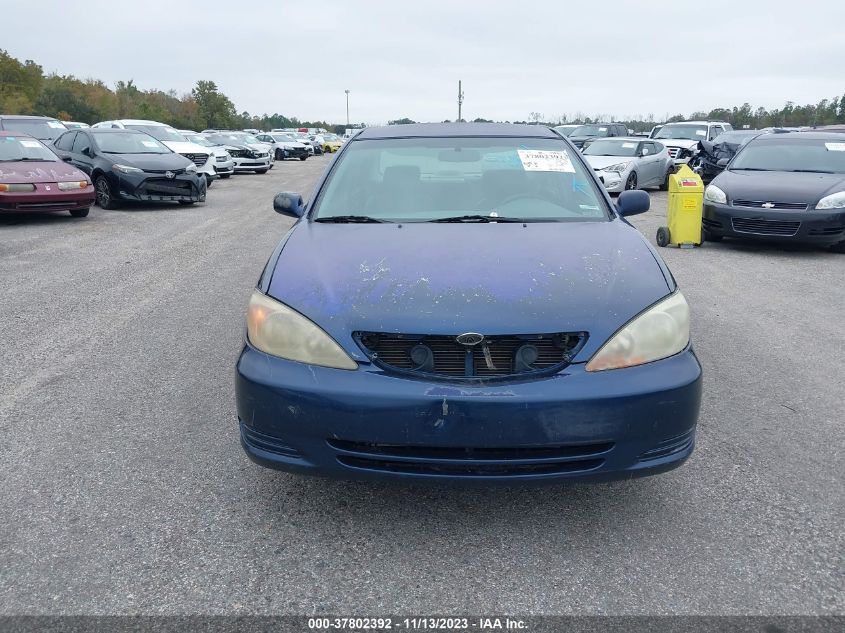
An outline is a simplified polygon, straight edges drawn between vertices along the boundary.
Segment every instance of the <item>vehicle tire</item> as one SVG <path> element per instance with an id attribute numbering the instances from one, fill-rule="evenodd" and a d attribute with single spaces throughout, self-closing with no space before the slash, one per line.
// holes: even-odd
<path id="1" fill-rule="evenodd" d="M 722 242 L 723 236 L 710 233 L 706 229 L 702 229 L 702 233 L 703 241 L 716 242 Z"/>
<path id="2" fill-rule="evenodd" d="M 255 170 L 256 175 L 257 174 L 266 174 L 269 169 L 270 168 L 263 168 L 265 169 L 261 169 Z"/>
<path id="3" fill-rule="evenodd" d="M 196 201 L 184 200 L 180 200 L 179 203 L 181 205 L 187 206 L 195 204 Z"/>
<path id="4" fill-rule="evenodd" d="M 233 174 L 220 174 L 220 177 L 223 179 L 227 179 Z"/>
<path id="5" fill-rule="evenodd" d="M 78 209 L 70 210 L 70 215 L 75 218 L 83 218 L 89 215 L 90 208 L 86 208 L 82 209 Z"/>
<path id="6" fill-rule="evenodd" d="M 97 176 L 95 183 L 96 201 L 99 207 L 106 210 L 115 210 L 118 206 L 117 200 L 105 176 Z"/>
<path id="7" fill-rule="evenodd" d="M 282 150 L 277 148 L 275 152 L 275 160 L 279 161 L 284 160 L 284 154 Z"/>
<path id="8" fill-rule="evenodd" d="M 670 176 L 674 173 L 671 167 L 666 173 L 665 177 L 659 188 L 662 191 L 667 191 L 669 187 L 669 182 Z"/>
<path id="9" fill-rule="evenodd" d="M 213 182 L 206 173 L 205 175 L 204 173 L 206 183 L 206 187 L 207 189 L 211 187 Z"/>
<path id="10" fill-rule="evenodd" d="M 665 247 L 669 245 L 670 241 L 670 233 L 668 227 L 662 226 L 658 228 L 656 235 L 656 242 L 658 246 Z"/>
<path id="11" fill-rule="evenodd" d="M 829 251 L 836 253 L 845 253 L 845 240 L 838 242 L 829 247 Z"/>
<path id="12" fill-rule="evenodd" d="M 305 161 L 308 158 L 307 155 L 302 155 L 304 156 L 300 156 L 299 158 L 301 161 Z"/>
<path id="13" fill-rule="evenodd" d="M 636 172 L 632 171 L 627 180 L 626 179 L 625 190 L 637 190 L 637 176 Z"/>

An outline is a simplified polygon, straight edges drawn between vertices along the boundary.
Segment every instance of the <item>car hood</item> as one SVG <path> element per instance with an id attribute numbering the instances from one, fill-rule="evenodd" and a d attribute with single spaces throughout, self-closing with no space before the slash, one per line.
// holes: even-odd
<path id="1" fill-rule="evenodd" d="M 670 287 L 650 247 L 638 231 L 620 219 L 609 222 L 481 224 L 422 223 L 398 224 L 325 224 L 302 221 L 291 230 L 277 260 L 267 294 L 297 310 L 322 327 L 357 359 L 365 358 L 351 336 L 354 331 L 378 331 L 413 334 L 527 334 L 587 331 L 590 338 L 577 359 L 586 359 L 629 319 L 670 292 Z"/>
<path id="2" fill-rule="evenodd" d="M 743 200 L 815 204 L 822 197 L 845 189 L 845 174 L 796 173 L 775 171 L 769 172 L 737 171 L 727 170 L 718 175 L 711 183 L 724 191 L 730 200 Z"/>
<path id="3" fill-rule="evenodd" d="M 177 153 L 169 153 L 167 154 L 104 154 L 104 156 L 115 163 L 123 164 L 145 170 L 173 170 L 184 169 L 194 163 L 187 158 Z"/>
<path id="4" fill-rule="evenodd" d="M 635 157 L 609 156 L 598 156 L 600 155 L 590 156 L 588 155 L 584 157 L 591 166 L 595 169 L 600 169 L 621 163 L 634 161 Z"/>
<path id="5" fill-rule="evenodd" d="M 699 141 L 697 140 L 682 139 L 662 138 L 658 138 L 657 141 L 665 145 L 675 147 L 679 147 L 687 149 L 693 148 L 698 146 Z"/>
<path id="6" fill-rule="evenodd" d="M 171 141 L 160 141 L 166 146 L 175 152 L 180 153 L 202 153 L 206 154 L 210 153 L 210 148 L 205 147 L 191 142 Z"/>
<path id="7" fill-rule="evenodd" d="M 0 183 L 47 183 L 78 180 L 87 180 L 88 176 L 67 162 L 61 161 L 23 161 L 19 162 L 0 162 Z"/>
<path id="8" fill-rule="evenodd" d="M 300 142 L 278 142 L 277 144 L 285 148 L 292 149 L 305 149 L 306 145 Z"/>

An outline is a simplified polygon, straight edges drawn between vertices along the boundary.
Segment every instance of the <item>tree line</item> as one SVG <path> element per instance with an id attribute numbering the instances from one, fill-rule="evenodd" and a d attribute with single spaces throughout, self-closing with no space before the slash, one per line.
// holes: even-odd
<path id="1" fill-rule="evenodd" d="M 130 80 L 117 82 L 113 88 L 96 79 L 80 79 L 72 75 L 44 74 L 42 67 L 32 60 L 19 61 L 0 48 L 0 114 L 35 114 L 88 123 L 119 118 L 152 119 L 183 129 L 229 128 L 234 129 L 254 128 L 265 130 L 275 128 L 304 127 L 319 127 L 340 132 L 347 126 L 319 121 L 306 121 L 276 113 L 272 114 L 253 115 L 245 111 L 238 113 L 232 100 L 221 91 L 213 80 L 199 80 L 189 94 L 179 94 L 175 90 L 140 89 Z M 528 121 L 514 121 L 552 126 L 567 123 L 622 122 L 636 132 L 648 131 L 655 123 L 702 119 L 728 121 L 735 129 L 786 126 L 819 126 L 845 122 L 845 94 L 813 104 L 798 105 L 788 101 L 781 109 L 754 108 L 748 103 L 733 107 L 694 112 L 687 116 L 677 114 L 656 118 L 653 113 L 620 118 L 605 114 L 586 115 L 580 112 L 547 120 L 541 113 L 531 111 Z M 408 117 L 392 120 L 390 124 L 413 123 Z M 473 122 L 486 122 L 491 120 L 478 117 Z"/>

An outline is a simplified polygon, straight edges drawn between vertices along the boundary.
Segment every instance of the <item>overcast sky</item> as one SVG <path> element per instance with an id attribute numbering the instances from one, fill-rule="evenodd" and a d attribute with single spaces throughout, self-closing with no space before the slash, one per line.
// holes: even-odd
<path id="1" fill-rule="evenodd" d="M 653 113 L 656 118 L 748 102 L 754 106 L 781 107 L 787 100 L 802 104 L 845 94 L 845 0 L 667 2 L 606 0 L 602 2 L 430 0 L 305 0 L 195 1 L 3 0 L 1 47 L 17 58 L 34 60 L 50 72 L 102 79 L 111 86 L 119 79 L 133 79 L 138 86 L 188 92 L 198 79 L 213 79 L 241 113 L 278 113 L 311 120 L 346 121 L 344 89 L 349 89 L 351 122 L 381 123 L 404 116 L 423 122 L 457 118 L 457 80 L 463 80 L 465 119 L 528 120 L 530 112 L 541 112 L 548 121 L 567 114 L 631 116 Z"/>

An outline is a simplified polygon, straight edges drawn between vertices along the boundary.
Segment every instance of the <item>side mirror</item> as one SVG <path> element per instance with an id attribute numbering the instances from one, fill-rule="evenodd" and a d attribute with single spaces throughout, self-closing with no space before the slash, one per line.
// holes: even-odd
<path id="1" fill-rule="evenodd" d="M 274 197 L 273 207 L 277 213 L 291 217 L 298 218 L 302 217 L 305 210 L 305 206 L 301 195 L 293 192 L 281 192 Z"/>
<path id="2" fill-rule="evenodd" d="M 620 214 L 624 217 L 640 214 L 650 210 L 650 197 L 647 192 L 640 190 L 628 190 L 621 193 L 617 199 L 616 205 Z"/>
<path id="3" fill-rule="evenodd" d="M 72 160 L 73 160 L 71 156 L 66 156 L 62 158 L 63 161 L 68 162 L 72 162 Z"/>
<path id="4" fill-rule="evenodd" d="M 717 167 L 722 168 L 720 169 L 725 169 L 730 161 L 730 159 L 726 158 L 722 158 L 717 161 Z"/>

